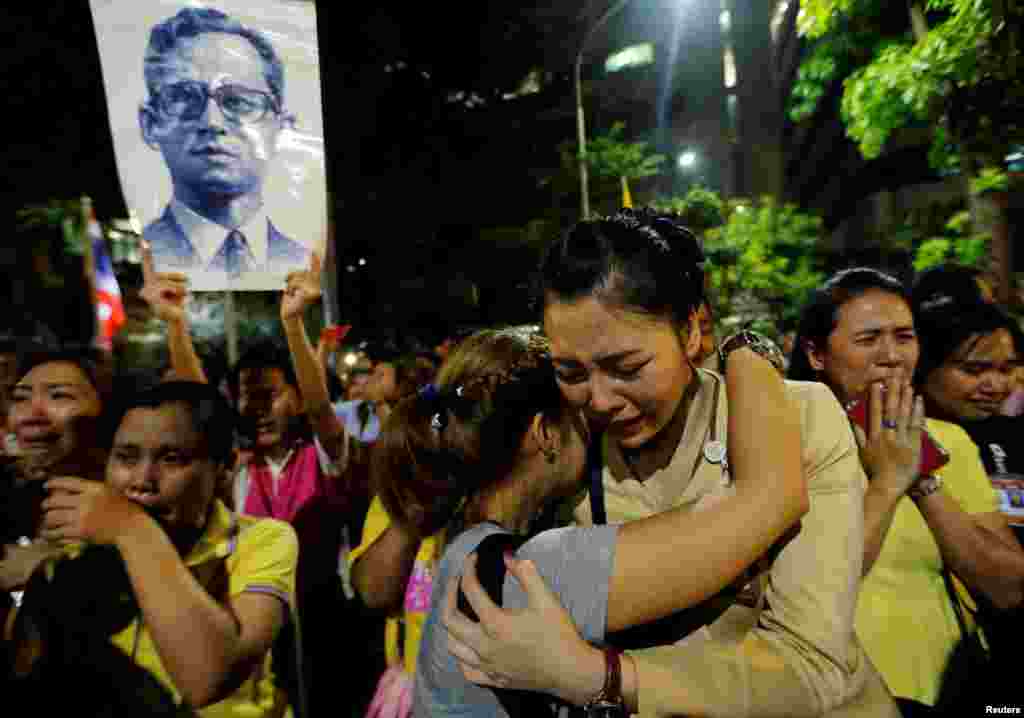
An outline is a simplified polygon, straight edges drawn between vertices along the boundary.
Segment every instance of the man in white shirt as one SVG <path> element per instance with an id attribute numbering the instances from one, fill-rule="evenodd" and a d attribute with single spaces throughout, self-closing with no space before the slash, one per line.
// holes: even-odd
<path id="1" fill-rule="evenodd" d="M 279 134 L 295 120 L 283 107 L 284 71 L 280 58 L 265 37 L 215 9 L 185 7 L 175 16 L 153 27 L 143 64 L 149 97 L 139 108 L 140 126 L 145 143 L 161 152 L 172 178 L 173 197 L 162 216 L 144 228 L 144 238 L 150 243 L 158 271 L 181 270 L 200 273 L 204 290 L 231 287 L 251 272 L 272 272 L 277 276 L 308 265 L 309 249 L 281 233 L 265 213 L 263 193 L 264 179 L 276 153 Z"/>

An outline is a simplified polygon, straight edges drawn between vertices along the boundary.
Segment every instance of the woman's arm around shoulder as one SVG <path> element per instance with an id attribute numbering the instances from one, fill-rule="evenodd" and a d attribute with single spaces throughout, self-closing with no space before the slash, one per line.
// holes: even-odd
<path id="1" fill-rule="evenodd" d="M 772 547 L 806 512 L 808 499 L 801 462 L 799 418 L 781 377 L 770 362 L 744 347 L 730 353 L 726 360 L 726 384 L 729 403 L 728 459 L 735 486 L 734 494 L 705 510 L 695 512 L 687 508 L 679 508 L 623 525 L 617 544 L 608 600 L 608 631 L 613 631 L 655 620 L 695 604 L 726 587 Z"/>

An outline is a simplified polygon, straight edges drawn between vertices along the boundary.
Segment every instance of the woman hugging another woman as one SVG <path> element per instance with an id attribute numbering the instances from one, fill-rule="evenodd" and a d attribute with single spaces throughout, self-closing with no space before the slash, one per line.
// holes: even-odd
<path id="1" fill-rule="evenodd" d="M 896 715 L 895 705 L 855 639 L 852 620 L 861 571 L 865 480 L 846 418 L 831 392 L 817 384 L 783 383 L 774 367 L 744 346 L 724 358 L 725 377 L 693 367 L 702 339 L 697 318 L 703 287 L 702 255 L 695 238 L 673 218 L 642 210 L 582 223 L 549 248 L 540 276 L 545 342 L 520 331 L 482 333 L 461 345 L 441 370 L 437 388 L 399 405 L 382 439 L 392 467 L 380 474 L 380 494 L 394 520 L 411 524 L 421 536 L 447 525 L 447 545 L 436 576 L 437 585 L 421 648 L 414 694 L 415 715 L 536 715 L 521 710 L 526 691 L 553 696 L 564 705 L 656 715 Z M 508 541 L 507 577 L 487 559 L 489 536 L 521 533 L 549 503 L 570 496 L 578 526 L 546 531 L 525 542 Z M 779 550 L 769 551 L 806 511 L 800 532 Z"/>
<path id="2" fill-rule="evenodd" d="M 797 518 L 804 498 L 800 470 L 782 455 L 782 446 L 795 445 L 799 433 L 782 396 L 782 382 L 767 363 L 747 350 L 733 356 L 734 388 L 745 393 L 775 392 L 782 406 L 779 415 L 788 430 L 781 431 L 780 455 L 764 457 L 784 475 L 768 472 L 765 478 L 748 477 L 736 497 L 707 512 L 751 527 L 746 535 L 735 531 L 709 561 L 679 560 L 680 553 L 699 554 L 692 532 L 693 516 L 680 510 L 624 529 L 614 525 L 547 530 L 525 542 L 533 522 L 554 502 L 580 493 L 585 472 L 589 433 L 581 413 L 561 399 L 546 341 L 529 327 L 482 331 L 462 343 L 443 367 L 438 384 L 399 404 L 383 431 L 380 498 L 394 520 L 411 524 L 420 536 L 443 531 L 447 542 L 437 573 L 437 586 L 460 574 L 464 559 L 491 537 L 504 537 L 509 550 L 519 546 L 517 555 L 532 560 L 589 639 L 603 642 L 606 633 L 655 619 L 694 604 L 728 584 Z M 447 638 L 440 620 L 445 596 L 437 591 L 424 629 L 413 700 L 414 715 L 511 715 L 507 696 L 465 681 L 447 647 Z M 509 577 L 503 584 L 505 606 L 523 605 L 524 594 Z M 770 483 L 780 497 L 757 508 L 753 497 Z M 567 652 L 563 667 L 569 670 L 575 656 Z M 739 430 L 753 435 L 755 426 L 740 424 Z"/>

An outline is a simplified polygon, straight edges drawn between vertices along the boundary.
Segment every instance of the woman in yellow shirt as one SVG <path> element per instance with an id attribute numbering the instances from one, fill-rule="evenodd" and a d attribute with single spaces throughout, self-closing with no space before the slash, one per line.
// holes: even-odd
<path id="1" fill-rule="evenodd" d="M 1004 576 L 1020 575 L 1024 567 L 1024 553 L 996 508 L 996 499 L 975 446 L 960 426 L 928 418 L 926 429 L 949 452 L 949 464 L 934 473 L 938 480 L 917 476 L 919 435 L 910 430 L 913 392 L 911 385 L 921 352 L 909 298 L 901 282 L 874 269 L 858 268 L 839 272 L 818 291 L 803 313 L 789 372 L 791 379 L 817 378 L 829 385 L 842 403 L 868 398 L 870 418 L 866 432 L 857 430 L 862 460 L 871 481 L 865 500 L 865 575 L 857 607 L 855 627 L 861 641 L 907 716 L 934 714 L 944 668 L 961 634 L 942 574 L 944 564 L 973 591 L 997 599 L 1003 591 Z"/>
<path id="2" fill-rule="evenodd" d="M 406 525 L 392 521 L 379 497 L 374 496 L 366 517 L 360 545 L 348 554 L 354 588 L 369 608 L 389 613 L 385 627 L 385 650 L 387 669 L 381 678 L 367 716 L 407 716 L 411 698 L 411 685 L 424 624 L 429 613 L 439 536 L 419 537 Z M 392 712 L 385 712 L 388 705 Z"/>

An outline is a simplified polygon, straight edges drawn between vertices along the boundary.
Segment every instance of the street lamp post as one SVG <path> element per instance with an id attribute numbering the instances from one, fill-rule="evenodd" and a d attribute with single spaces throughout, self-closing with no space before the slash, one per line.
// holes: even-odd
<path id="1" fill-rule="evenodd" d="M 582 41 L 574 62 L 574 77 L 576 108 L 578 152 L 581 200 L 581 213 L 583 221 L 589 219 L 590 214 L 589 201 L 589 182 L 586 151 L 586 142 L 585 119 L 583 104 L 581 74 L 582 59 L 586 46 L 592 35 L 627 4 L 630 0 L 618 0 L 588 29 Z"/>
<path id="2" fill-rule="evenodd" d="M 581 76 L 581 66 L 583 50 L 582 46 L 576 57 L 574 71 L 574 79 L 576 103 L 577 134 L 578 146 L 578 167 L 580 183 L 581 203 L 581 218 L 585 220 L 589 219 L 589 202 L 588 173 L 586 151 L 586 138 L 584 112 L 582 100 Z"/>

